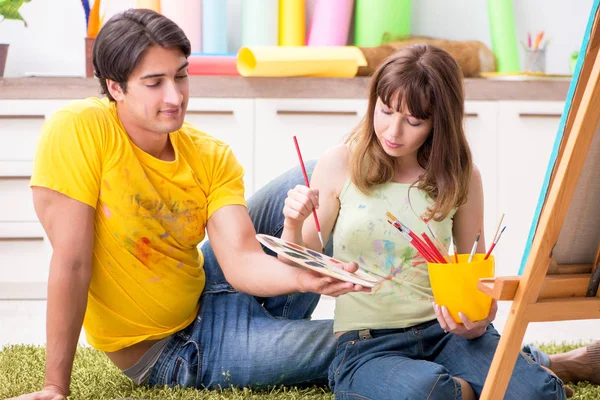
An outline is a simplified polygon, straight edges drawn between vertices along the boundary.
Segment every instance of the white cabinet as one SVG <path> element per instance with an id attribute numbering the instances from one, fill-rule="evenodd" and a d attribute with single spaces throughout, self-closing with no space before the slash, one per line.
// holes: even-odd
<path id="1" fill-rule="evenodd" d="M 65 100 L 1 100 L 0 105 L 0 142 L 4 145 L 0 146 L 0 299 L 15 298 L 44 298 L 51 250 L 50 246 L 34 211 L 29 181 L 31 175 L 36 146 L 40 131 L 45 119 L 66 102 Z"/>
<path id="2" fill-rule="evenodd" d="M 223 141 L 231 146 L 236 157 L 245 170 L 244 182 L 246 190 L 246 198 L 256 190 L 253 179 L 254 135 L 254 99 L 190 98 L 185 119 L 202 131 Z"/>
<path id="3" fill-rule="evenodd" d="M 367 104 L 367 100 L 343 99 L 257 99 L 255 105 L 255 133 L 256 137 L 255 158 L 255 188 L 260 188 L 274 178 L 291 168 L 300 165 L 292 137 L 296 135 L 304 162 L 317 159 L 329 148 L 344 141 L 345 137 L 356 127 L 363 117 Z"/>
<path id="4" fill-rule="evenodd" d="M 465 106 L 465 122 L 464 127 L 474 163 L 480 171 L 482 178 L 484 198 L 484 234 L 487 246 L 491 243 L 500 214 L 497 207 L 498 151 L 497 121 L 498 117 L 497 102 L 489 101 L 466 101 Z"/>
<path id="5" fill-rule="evenodd" d="M 29 177 L 32 171 L 32 162 L 34 158 L 35 150 L 40 131 L 45 119 L 67 101 L 64 100 L 0 100 L 0 144 L 0 177 L 12 176 Z"/>
<path id="6" fill-rule="evenodd" d="M 564 106 L 564 102 L 541 102 L 504 101 L 498 103 L 498 171 L 497 204 L 498 210 L 506 213 L 503 224 L 508 225 L 495 254 L 501 261 L 496 275 L 517 275 L 523 254 L 548 167 L 549 158 L 552 151 Z"/>
<path id="7" fill-rule="evenodd" d="M 544 178 L 563 108 L 563 102 L 467 101 L 465 105 L 466 115 L 464 127 L 474 160 L 481 172 L 484 186 L 485 225 L 486 243 L 490 245 L 500 214 L 505 213 L 504 223 L 508 227 L 495 252 L 497 263 L 496 275 L 513 275 L 517 274 Z M 247 99 L 191 98 L 186 119 L 201 130 L 228 143 L 245 170 L 246 197 L 271 180 L 299 163 L 292 137 L 297 136 L 304 160 L 317 159 L 329 148 L 342 142 L 361 121 L 367 106 L 367 99 Z M 51 249 L 33 210 L 29 182 L 36 143 L 44 119 L 63 104 L 65 100 L 0 100 L 0 190 L 0 298 L 44 298 Z"/>

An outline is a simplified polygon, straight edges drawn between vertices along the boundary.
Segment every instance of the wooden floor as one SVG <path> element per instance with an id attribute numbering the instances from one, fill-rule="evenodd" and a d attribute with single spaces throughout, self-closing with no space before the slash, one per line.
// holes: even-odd
<path id="1" fill-rule="evenodd" d="M 41 345 L 45 343 L 45 301 L 6 301 L 0 301 L 0 347 L 9 344 L 30 344 Z M 585 320 L 581 321 L 568 321 L 544 323 L 531 323 L 525 336 L 525 343 L 573 342 L 588 341 L 600 338 L 600 320 Z M 328 319 L 333 317 L 334 299 L 327 297 L 323 297 L 313 315 L 314 319 Z M 496 328 L 501 332 L 505 322 L 510 303 L 500 303 L 500 308 L 495 323 Z M 80 343 L 86 345 L 83 333 L 80 337 Z"/>

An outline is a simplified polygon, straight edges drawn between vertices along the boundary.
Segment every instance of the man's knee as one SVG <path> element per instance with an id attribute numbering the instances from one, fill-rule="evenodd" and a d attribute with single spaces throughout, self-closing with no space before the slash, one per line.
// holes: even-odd
<path id="1" fill-rule="evenodd" d="M 542 366 L 536 361 L 526 352 L 520 352 L 507 389 L 505 398 L 510 399 L 528 399 L 553 400 L 566 398 L 563 384 L 558 377 Z"/>

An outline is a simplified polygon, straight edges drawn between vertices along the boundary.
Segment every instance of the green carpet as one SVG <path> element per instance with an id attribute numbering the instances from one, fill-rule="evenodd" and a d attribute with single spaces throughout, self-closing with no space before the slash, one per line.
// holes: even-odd
<path id="1" fill-rule="evenodd" d="M 267 391 L 237 390 L 209 391 L 201 391 L 193 389 L 152 389 L 136 386 L 113 365 L 104 354 L 89 348 L 79 348 L 75 360 L 71 387 L 72 393 L 70 400 L 94 400 L 122 398 L 139 399 L 181 400 L 204 399 L 210 400 L 225 399 L 275 399 L 286 400 L 309 399 L 334 399 L 332 395 L 326 387 L 299 390 L 294 388 L 279 388 Z M 44 374 L 45 352 L 43 347 L 22 345 L 5 346 L 0 353 L 0 399 L 11 397 L 41 388 Z M 575 391 L 574 400 L 593 400 L 600 399 L 600 387 L 581 382 L 578 386 L 570 385 Z M 578 346 L 562 344 L 539 347 L 550 353 L 566 351 Z"/>

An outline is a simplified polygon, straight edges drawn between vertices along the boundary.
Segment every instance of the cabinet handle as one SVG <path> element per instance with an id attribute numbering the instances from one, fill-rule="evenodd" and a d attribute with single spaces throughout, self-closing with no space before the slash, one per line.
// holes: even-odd
<path id="1" fill-rule="evenodd" d="M 289 110 L 276 110 L 277 115 L 305 115 L 328 116 L 355 116 L 359 114 L 355 111 L 311 111 Z"/>
<path id="2" fill-rule="evenodd" d="M 480 115 L 476 112 L 471 112 L 469 113 L 465 113 L 466 118 L 467 117 L 476 118 Z"/>
<path id="3" fill-rule="evenodd" d="M 555 113 L 529 113 L 525 112 L 523 113 L 519 113 L 519 117 L 524 118 L 554 118 L 559 117 L 559 119 L 562 115 L 563 114 Z"/>
<path id="4" fill-rule="evenodd" d="M 0 235 L 0 242 L 24 241 L 42 241 L 44 240 L 43 236 L 26 236 L 18 237 L 20 236 L 10 237 L 1 237 Z"/>
<path id="5" fill-rule="evenodd" d="M 187 109 L 186 114 L 210 115 L 232 115 L 235 113 L 231 110 L 188 110 Z"/>
<path id="6" fill-rule="evenodd" d="M 0 119 L 43 119 L 46 117 L 43 115 L 0 115 Z"/>

